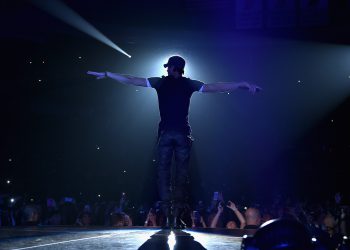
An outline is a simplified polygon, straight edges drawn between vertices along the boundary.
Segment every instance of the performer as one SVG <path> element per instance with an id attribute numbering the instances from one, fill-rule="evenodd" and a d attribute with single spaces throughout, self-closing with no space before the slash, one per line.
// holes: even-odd
<path id="1" fill-rule="evenodd" d="M 253 93 L 262 89 L 258 86 L 244 82 L 235 83 L 233 82 L 204 84 L 203 82 L 184 77 L 185 60 L 179 56 L 171 56 L 168 61 L 164 66 L 167 70 L 168 76 L 145 78 L 131 76 L 108 72 L 96 72 L 88 71 L 87 74 L 95 76 L 99 79 L 110 78 L 125 84 L 154 88 L 157 92 L 161 120 L 158 129 L 158 137 L 157 152 L 158 156 L 157 177 L 158 192 L 162 205 L 163 211 L 166 217 L 164 228 L 182 228 L 179 216 L 186 203 L 188 198 L 187 187 L 189 183 L 188 172 L 188 166 L 193 139 L 188 119 L 188 114 L 191 96 L 196 90 L 203 93 L 222 92 L 229 92 L 238 89 L 246 89 Z M 175 155 L 176 172 L 172 182 L 171 173 L 171 162 L 174 153 Z"/>

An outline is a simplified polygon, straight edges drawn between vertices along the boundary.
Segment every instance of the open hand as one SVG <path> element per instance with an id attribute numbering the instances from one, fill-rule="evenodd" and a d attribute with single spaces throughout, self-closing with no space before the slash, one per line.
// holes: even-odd
<path id="1" fill-rule="evenodd" d="M 231 201 L 228 201 L 228 203 L 227 207 L 234 211 L 238 210 L 237 209 L 236 205 Z"/>
<path id="2" fill-rule="evenodd" d="M 253 94 L 262 90 L 262 88 L 256 85 L 248 83 L 249 82 L 243 82 L 242 85 L 243 86 L 248 89 L 248 91 L 252 93 Z"/>
<path id="3" fill-rule="evenodd" d="M 101 72 L 87 71 L 87 74 L 97 77 L 95 78 L 98 80 L 106 78 L 106 74 L 105 72 Z"/>

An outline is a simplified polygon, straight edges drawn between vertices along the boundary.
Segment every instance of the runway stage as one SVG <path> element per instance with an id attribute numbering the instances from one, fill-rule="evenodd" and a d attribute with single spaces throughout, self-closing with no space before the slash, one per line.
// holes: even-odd
<path id="1" fill-rule="evenodd" d="M 98 227 L 80 228 L 82 227 L 48 227 L 18 227 L 12 228 L 6 227 L 0 228 L 0 249 L 4 250 L 37 249 L 121 249 L 126 250 L 133 249 L 148 250 L 146 249 L 163 250 L 161 249 L 177 250 L 184 249 L 189 250 L 193 249 L 197 250 L 204 249 L 228 249 L 239 250 L 243 234 L 251 235 L 255 231 L 247 230 L 206 229 L 169 230 L 163 230 L 159 228 L 153 228 L 135 227 L 118 229 L 114 228 Z"/>

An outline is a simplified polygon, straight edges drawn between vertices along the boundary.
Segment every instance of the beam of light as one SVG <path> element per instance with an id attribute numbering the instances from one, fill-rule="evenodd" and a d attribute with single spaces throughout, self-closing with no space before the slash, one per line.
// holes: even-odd
<path id="1" fill-rule="evenodd" d="M 32 0 L 33 3 L 40 8 L 64 22 L 89 35 L 118 51 L 127 56 L 131 59 L 131 56 L 114 43 L 94 27 L 84 19 L 62 2 L 58 0 Z"/>

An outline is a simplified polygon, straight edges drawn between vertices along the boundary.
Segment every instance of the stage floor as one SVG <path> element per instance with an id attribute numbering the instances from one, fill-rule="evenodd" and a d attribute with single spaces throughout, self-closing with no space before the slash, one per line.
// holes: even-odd
<path id="1" fill-rule="evenodd" d="M 247 234 L 251 234 L 251 231 L 239 230 L 220 230 L 208 229 L 194 230 L 190 229 L 182 230 L 162 230 L 159 228 L 145 228 L 141 227 L 123 228 L 123 229 L 95 227 L 91 228 L 61 227 L 18 227 L 14 228 L 0 228 L 0 249 L 4 250 L 37 249 L 124 249 L 122 250 L 136 249 L 145 250 L 149 249 L 160 250 L 165 249 L 174 250 L 187 249 L 185 250 L 198 249 L 230 249 L 236 250 L 240 249 L 242 235 Z"/>

